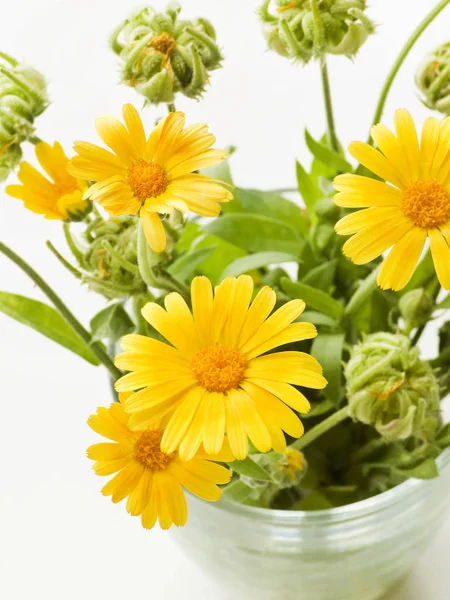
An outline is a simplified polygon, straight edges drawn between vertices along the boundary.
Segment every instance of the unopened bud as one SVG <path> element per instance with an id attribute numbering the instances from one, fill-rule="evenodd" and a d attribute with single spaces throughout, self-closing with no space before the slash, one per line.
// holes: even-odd
<path id="1" fill-rule="evenodd" d="M 420 327 L 428 322 L 433 312 L 434 304 L 432 298 L 425 289 L 421 288 L 409 292 L 402 296 L 399 302 L 399 307 L 402 315 L 405 320 L 406 330 L 408 333 L 415 328 Z"/>
<path id="2" fill-rule="evenodd" d="M 416 85 L 423 95 L 422 100 L 427 107 L 440 112 L 446 115 L 450 115 L 450 42 L 441 46 L 426 56 L 417 70 L 415 78 Z"/>
<path id="3" fill-rule="evenodd" d="M 353 57 L 365 42 L 368 36 L 375 31 L 375 26 L 365 13 L 366 7 L 366 0 L 277 0 L 265 0 L 259 12 L 260 18 L 264 25 L 265 33 L 269 48 L 280 54 L 301 62 L 306 63 L 312 58 L 321 58 L 328 53 Z M 271 3 L 275 8 L 274 12 L 269 11 Z"/>
<path id="4" fill-rule="evenodd" d="M 413 436 L 423 439 L 429 439 L 439 424 L 439 387 L 431 366 L 420 359 L 419 350 L 411 345 L 409 338 L 400 334 L 380 332 L 367 336 L 363 342 L 354 347 L 345 371 L 347 383 L 347 395 L 351 417 L 355 420 L 374 427 L 386 440 L 402 440 Z"/>
<path id="5" fill-rule="evenodd" d="M 159 13 L 149 6 L 135 12 L 115 30 L 111 40 L 111 47 L 121 58 L 121 76 L 124 83 L 133 87 L 151 103 L 156 104 L 163 102 L 170 103 L 174 100 L 175 95 L 178 91 L 190 98 L 199 98 L 204 92 L 209 81 L 209 73 L 221 66 L 222 56 L 216 41 L 215 29 L 206 19 L 200 18 L 188 21 L 178 19 L 180 8 L 178 4 L 172 2 L 164 13 Z"/>

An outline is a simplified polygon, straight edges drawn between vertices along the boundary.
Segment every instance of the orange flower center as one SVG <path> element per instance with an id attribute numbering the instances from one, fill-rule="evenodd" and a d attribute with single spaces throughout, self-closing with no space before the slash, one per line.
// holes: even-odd
<path id="1" fill-rule="evenodd" d="M 414 221 L 417 226 L 426 229 L 431 229 L 439 226 L 445 223 L 450 217 L 450 194 L 441 184 L 435 181 L 417 181 L 410 184 L 403 193 L 402 204 L 403 212 Z"/>
<path id="2" fill-rule="evenodd" d="M 208 391 L 221 392 L 225 392 L 237 387 L 243 379 L 248 362 L 244 354 L 238 350 L 216 343 L 195 354 L 192 363 L 192 370 L 200 385 Z"/>
<path id="3" fill-rule="evenodd" d="M 136 197 L 143 201 L 151 197 L 157 197 L 164 193 L 168 184 L 168 177 L 164 169 L 154 162 L 148 162 L 140 158 L 129 168 L 127 180 Z"/>
<path id="4" fill-rule="evenodd" d="M 150 430 L 143 432 L 137 441 L 135 447 L 135 456 L 136 460 L 147 468 L 153 471 L 158 471 L 165 470 L 173 459 L 176 453 L 169 454 L 169 455 L 162 452 L 160 446 L 163 434 L 163 430 Z"/>
<path id="5" fill-rule="evenodd" d="M 167 32 L 163 32 L 162 34 L 154 38 L 150 41 L 149 46 L 164 55 L 168 56 L 172 53 L 176 46 L 176 42 Z"/>

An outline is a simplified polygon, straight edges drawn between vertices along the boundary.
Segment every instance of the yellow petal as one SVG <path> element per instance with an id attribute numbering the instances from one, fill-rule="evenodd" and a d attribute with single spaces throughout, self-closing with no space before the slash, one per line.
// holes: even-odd
<path id="1" fill-rule="evenodd" d="M 191 285 L 191 291 L 193 314 L 198 336 L 203 346 L 208 345 L 210 340 L 210 334 L 213 304 L 213 293 L 211 284 L 208 278 L 203 276 L 199 276 L 194 278 Z"/>
<path id="2" fill-rule="evenodd" d="M 246 345 L 246 354 L 249 359 L 259 356 L 279 346 L 314 338 L 317 336 L 317 329 L 313 324 L 305 322 L 289 324 L 287 327 L 277 334 L 258 345 L 253 346 L 253 337 Z"/>
<path id="3" fill-rule="evenodd" d="M 144 234 L 148 244 L 153 251 L 158 253 L 163 252 L 166 246 L 166 237 L 163 225 L 159 216 L 156 212 L 152 212 L 143 207 L 140 212 L 140 216 Z"/>
<path id="4" fill-rule="evenodd" d="M 221 340 L 222 331 L 229 314 L 230 309 L 232 305 L 237 282 L 236 278 L 228 277 L 216 288 L 213 303 L 211 329 L 211 342 L 217 342 Z"/>
<path id="5" fill-rule="evenodd" d="M 431 179 L 431 170 L 434 159 L 439 141 L 440 133 L 440 122 L 434 117 L 428 117 L 425 121 L 422 131 L 420 148 L 421 158 L 420 156 L 421 164 L 421 179 L 426 181 Z"/>
<path id="6" fill-rule="evenodd" d="M 140 156 L 143 156 L 145 152 L 146 138 L 144 128 L 138 111 L 130 104 L 125 104 L 123 107 L 123 115 L 125 124 L 137 150 Z"/>
<path id="7" fill-rule="evenodd" d="M 378 147 L 387 159 L 390 164 L 395 170 L 400 180 L 402 180 L 405 185 L 414 178 L 413 172 L 408 162 L 407 152 L 404 147 L 404 146 L 388 128 L 382 124 L 373 125 L 371 132 L 372 137 Z M 417 143 L 417 136 L 416 138 L 416 145 Z"/>
<path id="8" fill-rule="evenodd" d="M 440 176 L 438 181 L 442 183 L 442 179 L 446 175 L 440 173 L 444 162 L 448 156 L 450 149 L 450 118 L 446 118 L 441 124 L 440 129 L 440 136 L 430 172 L 430 179 L 438 179 L 439 174 Z"/>
<path id="9" fill-rule="evenodd" d="M 170 467 L 171 472 L 174 474 L 183 487 L 196 496 L 207 501 L 216 501 L 220 499 L 221 495 L 221 491 L 219 487 L 197 473 L 186 468 L 186 465 L 181 462 L 173 462 Z"/>
<path id="10" fill-rule="evenodd" d="M 203 429 L 203 446 L 207 454 L 213 455 L 219 453 L 222 447 L 224 441 L 226 421 L 225 408 L 225 399 L 224 394 L 220 393 L 211 392 L 206 394 L 204 401 L 208 403 L 206 411 L 204 428 Z"/>
<path id="11" fill-rule="evenodd" d="M 379 225 L 389 219 L 398 218 L 399 212 L 399 207 L 384 207 L 382 208 L 369 208 L 352 213 L 344 217 L 336 224 L 335 229 L 338 234 L 343 235 L 350 235 L 368 227 L 378 224 Z"/>
<path id="12" fill-rule="evenodd" d="M 129 133 L 122 123 L 113 117 L 106 116 L 96 118 L 95 126 L 98 134 L 102 139 L 115 153 L 124 164 L 128 167 L 132 165 L 134 161 L 140 158 L 136 147 Z"/>
<path id="13" fill-rule="evenodd" d="M 234 347 L 237 343 L 242 327 L 246 317 L 253 293 L 254 285 L 252 277 L 248 275 L 241 275 L 237 280 L 235 290 L 226 323 L 223 331 L 222 340 L 224 344 Z"/>
<path id="14" fill-rule="evenodd" d="M 311 407 L 309 402 L 305 396 L 298 390 L 291 385 L 284 382 L 267 380 L 262 378 L 253 378 L 247 380 L 261 388 L 266 389 L 289 406 L 299 413 L 306 414 L 309 412 Z"/>
<path id="15" fill-rule="evenodd" d="M 366 228 L 357 233 L 344 244 L 343 250 L 345 255 L 349 257 L 356 264 L 365 264 L 375 259 L 401 239 L 414 225 L 410 219 L 402 215 L 402 213 L 399 209 L 398 217 L 394 217 L 386 221 L 381 228 L 379 222 Z"/>
<path id="16" fill-rule="evenodd" d="M 426 230 L 414 226 L 408 233 L 396 243 L 385 260 L 378 275 L 377 281 L 379 286 L 383 289 L 392 289 L 395 291 L 401 290 L 407 285 L 411 278 L 422 253 L 426 240 L 427 234 Z"/>
<path id="17" fill-rule="evenodd" d="M 227 437 L 233 454 L 237 460 L 242 460 L 246 458 L 248 454 L 248 438 L 246 430 L 238 412 L 237 409 L 232 402 L 231 403 L 228 397 L 225 404 L 226 410 L 226 425 Z"/>
<path id="18" fill-rule="evenodd" d="M 448 240 L 444 237 L 440 231 L 436 229 L 428 230 L 428 234 L 430 239 L 430 246 L 434 264 L 439 281 L 446 290 L 450 290 L 450 248 Z"/>
<path id="19" fill-rule="evenodd" d="M 140 479 L 138 484 L 130 494 L 128 498 L 126 507 L 128 512 L 133 516 L 140 516 L 145 510 L 151 497 L 151 490 L 153 478 L 151 470 L 145 469 Z"/>
<path id="20" fill-rule="evenodd" d="M 403 181 L 395 169 L 383 155 L 381 152 L 362 142 L 352 142 L 349 147 L 349 150 L 352 156 L 368 169 L 383 179 L 393 184 L 397 187 L 403 190 L 406 187 Z"/>
<path id="21" fill-rule="evenodd" d="M 266 452 L 270 450 L 271 446 L 271 437 L 266 425 L 258 412 L 256 404 L 248 394 L 242 389 L 233 389 L 228 392 L 228 399 L 235 407 L 249 437 L 255 447 L 261 452 Z"/>
<path id="22" fill-rule="evenodd" d="M 179 350 L 191 357 L 196 351 L 198 342 L 187 334 L 184 330 L 180 329 L 178 325 L 162 307 L 155 303 L 147 303 L 142 309 L 142 315 L 158 332 Z"/>
<path id="23" fill-rule="evenodd" d="M 192 459 L 200 447 L 202 442 L 206 416 L 209 407 L 209 403 L 206 398 L 206 396 L 203 396 L 196 413 L 179 447 L 179 455 L 181 460 L 188 461 Z"/>
<path id="24" fill-rule="evenodd" d="M 247 313 L 239 338 L 239 348 L 245 345 L 248 340 L 252 337 L 270 314 L 276 303 L 276 293 L 270 287 L 265 286 L 259 292 L 252 303 Z"/>
<path id="25" fill-rule="evenodd" d="M 177 449 L 190 426 L 203 397 L 206 393 L 204 389 L 199 387 L 195 387 L 187 392 L 179 406 L 172 416 L 164 432 L 161 442 L 161 447 L 162 451 L 168 454 L 172 453 Z"/>
<path id="26" fill-rule="evenodd" d="M 409 112 L 405 109 L 400 109 L 395 112 L 394 118 L 395 126 L 399 142 L 403 149 L 409 166 L 410 180 L 405 182 L 415 181 L 420 178 L 420 153 L 418 139 L 415 124 Z"/>

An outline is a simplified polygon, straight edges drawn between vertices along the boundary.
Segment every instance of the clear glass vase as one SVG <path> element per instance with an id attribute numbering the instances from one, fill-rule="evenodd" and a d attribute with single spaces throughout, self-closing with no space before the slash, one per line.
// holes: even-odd
<path id="1" fill-rule="evenodd" d="M 215 600 L 222 597 L 238 600 L 372 600 L 380 598 L 408 573 L 435 533 L 446 514 L 450 489 L 450 452 L 446 451 L 438 460 L 441 476 L 429 481 L 410 480 L 395 488 L 374 498 L 336 509 L 310 512 L 267 510 L 226 503 L 209 504 L 192 497 L 189 501 L 190 512 L 187 527 L 172 532 L 176 540 L 189 556 L 217 581 L 218 591 Z"/>

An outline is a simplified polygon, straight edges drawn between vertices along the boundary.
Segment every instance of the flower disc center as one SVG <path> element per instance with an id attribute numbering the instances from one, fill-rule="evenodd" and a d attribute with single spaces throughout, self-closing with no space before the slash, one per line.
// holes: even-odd
<path id="1" fill-rule="evenodd" d="M 164 193 L 168 184 L 168 177 L 164 169 L 159 165 L 153 162 L 148 162 L 140 158 L 129 168 L 127 180 L 134 193 L 140 200 L 144 201 L 148 198 L 153 197 L 157 197 Z"/>
<path id="2" fill-rule="evenodd" d="M 431 229 L 439 226 L 445 223 L 450 217 L 450 194 L 441 184 L 435 181 L 417 181 L 410 184 L 403 193 L 402 204 L 403 212 L 414 221 L 417 226 L 426 229 Z"/>
<path id="3" fill-rule="evenodd" d="M 247 358 L 238 350 L 216 343 L 195 354 L 192 363 L 192 369 L 194 374 L 202 387 L 207 390 L 217 392 L 225 392 L 238 387 L 239 383 L 243 380 L 248 364 Z"/>
<path id="4" fill-rule="evenodd" d="M 165 470 L 172 460 L 173 460 L 175 453 L 169 454 L 162 453 L 160 445 L 163 434 L 163 430 L 150 430 L 143 432 L 137 441 L 135 447 L 135 459 L 145 467 L 155 471 Z"/>

